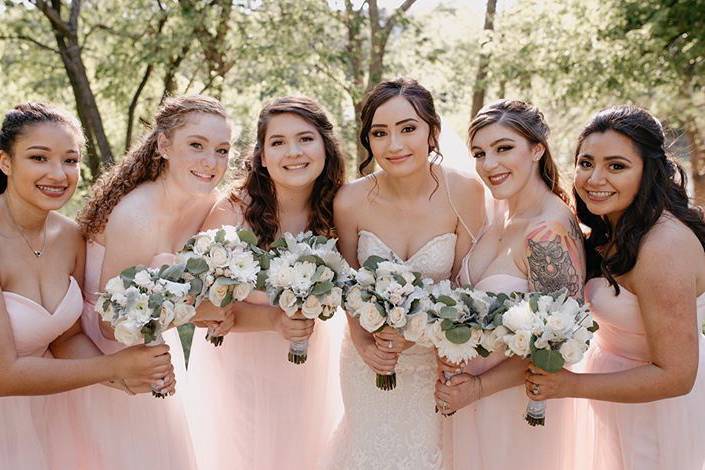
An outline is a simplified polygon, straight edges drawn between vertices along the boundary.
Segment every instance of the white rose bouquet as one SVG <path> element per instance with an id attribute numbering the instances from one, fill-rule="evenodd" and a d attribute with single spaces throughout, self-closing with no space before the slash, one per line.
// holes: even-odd
<path id="1" fill-rule="evenodd" d="M 100 294 L 95 307 L 97 313 L 114 328 L 115 337 L 120 343 L 131 346 L 143 343 L 147 345 L 163 344 L 162 332 L 173 326 L 179 326 L 189 322 L 195 314 L 195 299 L 202 287 L 193 275 L 187 272 L 187 266 L 183 264 L 165 265 L 160 268 L 147 268 L 142 266 L 130 267 L 108 281 L 104 292 Z M 163 398 L 165 395 L 154 389 L 153 396 Z"/>
<path id="2" fill-rule="evenodd" d="M 336 239 L 329 239 L 323 236 L 315 236 L 309 231 L 295 236 L 285 232 L 284 237 L 274 242 L 270 253 L 268 269 L 264 275 L 266 292 L 271 303 L 280 307 L 290 318 L 299 312 L 307 319 L 331 319 L 337 308 L 342 306 L 343 289 L 351 281 L 353 271 L 337 250 Z M 304 364 L 307 358 L 308 340 L 291 343 L 288 358 L 293 364 Z"/>
<path id="3" fill-rule="evenodd" d="M 422 339 L 421 332 L 428 321 L 423 307 L 428 301 L 428 295 L 424 288 L 429 281 L 424 281 L 419 273 L 413 272 L 406 265 L 388 260 L 378 256 L 370 256 L 356 273 L 355 282 L 346 293 L 346 309 L 349 315 L 359 319 L 360 324 L 366 331 L 373 333 L 382 330 L 386 324 L 397 329 L 404 335 L 407 327 L 411 331 L 404 337 Z M 396 376 L 393 372 L 391 375 L 377 375 L 376 380 L 377 387 L 383 390 L 393 390 L 396 386 Z"/>
<path id="4" fill-rule="evenodd" d="M 206 297 L 216 307 L 224 307 L 235 301 L 243 301 L 255 287 L 260 271 L 260 263 L 266 260 L 265 252 L 257 247 L 257 239 L 252 231 L 225 224 L 222 228 L 204 231 L 193 236 L 178 255 L 180 260 L 186 265 L 188 272 L 194 275 L 194 280 L 200 287 L 197 299 L 197 305 Z M 206 337 L 214 346 L 220 346 L 223 341 L 223 336 L 212 336 L 210 329 Z"/>
<path id="5" fill-rule="evenodd" d="M 579 362 L 587 350 L 594 331 L 598 328 L 587 307 L 567 295 L 566 289 L 553 294 L 531 293 L 518 297 L 516 302 L 501 316 L 501 325 L 507 330 L 502 339 L 507 347 L 506 356 L 516 355 L 530 359 L 533 364 L 548 372 L 557 372 L 565 365 Z M 533 426 L 545 424 L 545 402 L 530 401 L 527 407 L 526 421 Z"/>
<path id="6" fill-rule="evenodd" d="M 447 279 L 428 287 L 430 302 L 428 313 L 430 320 L 426 333 L 431 343 L 436 347 L 439 356 L 451 363 L 460 366 L 479 356 L 486 357 L 502 343 L 497 340 L 497 334 L 502 332 L 503 327 L 496 328 L 495 319 L 509 307 L 507 295 L 498 296 L 468 287 L 453 288 Z M 447 381 L 455 374 L 444 372 Z M 455 412 L 444 414 L 450 416 Z"/>

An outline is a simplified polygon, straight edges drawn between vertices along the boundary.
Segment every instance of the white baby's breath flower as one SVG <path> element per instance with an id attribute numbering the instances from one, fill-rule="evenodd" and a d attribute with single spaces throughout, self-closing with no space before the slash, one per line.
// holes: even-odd
<path id="1" fill-rule="evenodd" d="M 318 317 L 322 313 L 323 309 L 320 300 L 314 295 L 310 295 L 301 306 L 302 313 L 306 318 L 310 319 L 314 319 Z"/>
<path id="2" fill-rule="evenodd" d="M 360 310 L 360 324 L 367 332 L 376 332 L 385 322 L 385 318 L 380 313 L 374 303 L 370 302 L 364 302 Z"/>

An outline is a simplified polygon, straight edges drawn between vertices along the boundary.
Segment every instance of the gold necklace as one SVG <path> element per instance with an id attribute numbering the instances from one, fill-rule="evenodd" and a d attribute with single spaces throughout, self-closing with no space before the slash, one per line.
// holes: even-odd
<path id="1" fill-rule="evenodd" d="M 35 250 L 19 225 L 15 220 L 11 210 L 6 199 L 5 204 L 10 218 L 13 224 L 20 235 L 36 258 L 40 258 L 44 251 L 46 243 L 46 228 L 48 215 L 44 222 L 43 231 L 43 239 L 42 244 L 40 250 Z"/>

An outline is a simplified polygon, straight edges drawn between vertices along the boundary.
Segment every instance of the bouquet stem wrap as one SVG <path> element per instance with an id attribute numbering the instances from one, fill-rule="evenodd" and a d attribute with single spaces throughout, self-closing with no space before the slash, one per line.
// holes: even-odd
<path id="1" fill-rule="evenodd" d="M 529 400 L 526 411 L 525 419 L 529 425 L 534 426 L 545 426 L 545 419 L 546 401 L 537 401 Z"/>
<path id="2" fill-rule="evenodd" d="M 294 341 L 290 342 L 290 346 L 289 350 L 288 357 L 289 362 L 296 364 L 302 364 L 306 362 L 307 358 L 307 351 L 309 342 L 307 338 L 306 340 L 300 341 Z"/>
<path id="3" fill-rule="evenodd" d="M 392 390 L 396 388 L 396 373 L 392 372 L 391 374 L 386 375 L 376 374 L 376 384 L 377 388 L 382 389 L 380 390 L 388 391 Z"/>

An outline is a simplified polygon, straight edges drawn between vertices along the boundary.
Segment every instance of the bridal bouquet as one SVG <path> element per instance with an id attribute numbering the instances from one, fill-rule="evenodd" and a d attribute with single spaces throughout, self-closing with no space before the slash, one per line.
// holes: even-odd
<path id="1" fill-rule="evenodd" d="M 115 337 L 120 343 L 131 346 L 143 343 L 147 345 L 163 344 L 162 332 L 173 326 L 179 326 L 189 322 L 195 314 L 195 300 L 202 287 L 193 273 L 188 271 L 188 266 L 184 264 L 165 265 L 160 268 L 147 268 L 142 266 L 130 267 L 108 281 L 104 292 L 100 294 L 95 308 L 103 320 L 110 323 L 114 329 Z M 163 398 L 165 395 L 154 389 L 152 395 Z"/>
<path id="2" fill-rule="evenodd" d="M 422 307 L 428 300 L 428 295 L 424 288 L 425 282 L 419 273 L 413 272 L 405 265 L 372 255 L 368 258 L 357 272 L 355 278 L 355 283 L 346 294 L 346 311 L 353 317 L 359 318 L 360 325 L 370 333 L 381 331 L 386 325 L 396 328 L 404 334 L 405 327 L 412 326 L 416 333 L 411 336 L 419 337 L 427 317 Z M 393 390 L 396 386 L 396 373 L 389 375 L 377 375 L 376 381 L 377 387 L 383 390 Z"/>
<path id="3" fill-rule="evenodd" d="M 428 312 L 430 323 L 426 333 L 432 345 L 436 347 L 438 354 L 452 364 L 462 365 L 479 356 L 486 357 L 500 345 L 502 336 L 507 331 L 503 327 L 497 328 L 500 315 L 510 307 L 509 297 L 503 294 L 495 295 L 468 287 L 453 288 L 448 279 L 429 286 L 430 306 Z M 443 372 L 447 381 L 455 374 Z"/>
<path id="4" fill-rule="evenodd" d="M 336 239 L 331 239 L 306 232 L 295 236 L 289 233 L 272 245 L 268 269 L 264 276 L 267 295 L 271 303 L 280 307 L 290 318 L 299 312 L 306 318 L 326 320 L 331 318 L 338 307 L 342 305 L 343 289 L 351 280 L 353 272 L 336 248 Z M 304 364 L 307 358 L 308 340 L 291 343 L 288 358 L 293 364 Z"/>
<path id="5" fill-rule="evenodd" d="M 548 372 L 557 372 L 565 365 L 579 362 L 587 350 L 594 331 L 598 328 L 587 307 L 567 295 L 566 289 L 553 294 L 531 293 L 524 295 L 501 316 L 501 324 L 508 331 L 502 338 L 507 347 L 506 356 L 515 355 L 530 359 L 532 363 Z M 526 421 L 533 426 L 545 424 L 545 402 L 530 401 L 527 407 Z"/>
<path id="6" fill-rule="evenodd" d="M 196 305 L 206 298 L 214 305 L 222 308 L 235 301 L 243 301 L 255 287 L 260 269 L 260 263 L 265 259 L 265 252 L 257 247 L 257 237 L 249 230 L 226 225 L 220 228 L 204 231 L 193 236 L 178 255 L 180 260 L 185 264 L 187 273 L 193 276 L 191 282 L 199 286 Z M 223 341 L 223 336 L 213 336 L 210 329 L 206 337 L 214 346 L 220 346 Z"/>

